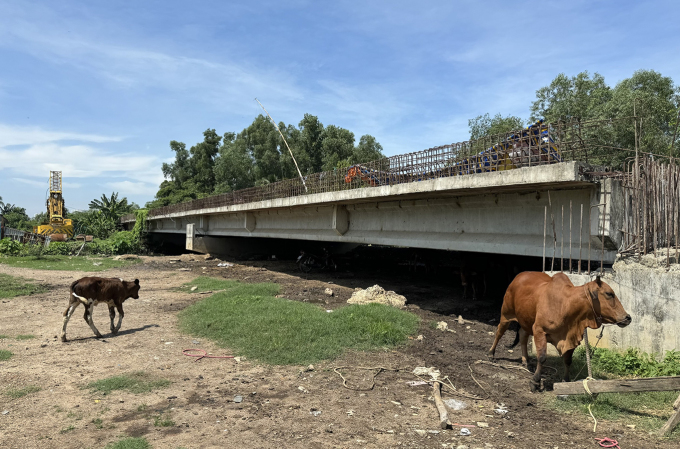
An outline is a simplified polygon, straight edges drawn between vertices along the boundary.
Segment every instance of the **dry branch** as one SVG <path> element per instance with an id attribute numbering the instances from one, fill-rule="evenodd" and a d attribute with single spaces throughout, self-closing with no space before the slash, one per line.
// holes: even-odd
<path id="1" fill-rule="evenodd" d="M 453 427 L 448 418 L 448 413 L 446 408 L 441 398 L 441 383 L 436 380 L 433 384 L 433 395 L 436 406 L 440 416 L 440 425 L 441 429 L 445 429 Z"/>

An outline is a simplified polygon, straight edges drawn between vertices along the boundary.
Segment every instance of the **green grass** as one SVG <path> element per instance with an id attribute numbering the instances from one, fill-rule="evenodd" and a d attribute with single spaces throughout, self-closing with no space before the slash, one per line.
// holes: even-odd
<path id="1" fill-rule="evenodd" d="M 150 449 L 151 447 L 147 440 L 144 438 L 138 438 L 128 437 L 117 441 L 106 446 L 106 449 Z"/>
<path id="2" fill-rule="evenodd" d="M 96 418 L 91 421 L 92 425 L 93 423 L 97 429 L 102 429 L 103 427 L 103 420 L 99 418 Z"/>
<path id="3" fill-rule="evenodd" d="M 175 425 L 175 422 L 171 420 L 169 416 L 168 416 L 159 415 L 154 417 L 154 426 L 157 427 L 171 427 Z"/>
<path id="4" fill-rule="evenodd" d="M 75 426 L 71 425 L 69 425 L 69 426 L 60 430 L 60 433 L 63 434 L 67 433 L 71 431 L 75 430 Z"/>
<path id="5" fill-rule="evenodd" d="M 35 338 L 35 336 L 30 334 L 26 334 L 22 335 L 21 334 L 14 337 L 18 340 L 27 340 Z"/>
<path id="6" fill-rule="evenodd" d="M 25 279 L 4 274 L 0 274 L 0 298 L 10 298 L 18 296 L 25 296 L 43 292 L 47 290 L 44 286 L 32 283 Z M 0 258 L 0 264 L 4 259 Z"/>
<path id="7" fill-rule="evenodd" d="M 551 406 L 565 413 L 581 415 L 591 420 L 588 408 L 590 404 L 592 412 L 598 420 L 616 421 L 627 424 L 633 424 L 639 429 L 651 432 L 659 429 L 669 418 L 672 411 L 672 405 L 678 396 L 678 391 L 626 393 L 602 393 L 593 398 L 587 395 L 577 395 L 569 396 L 565 399 L 551 399 Z M 598 348 L 592 351 L 591 362 L 594 378 L 603 379 L 650 377 L 680 375 L 680 351 L 668 351 L 662 359 L 633 348 L 620 352 L 607 349 Z M 574 381 L 587 377 L 587 372 L 584 347 L 580 347 L 575 351 L 571 371 Z M 563 368 L 561 359 L 556 358 L 548 363 L 552 366 L 558 367 L 561 376 Z M 680 427 L 671 434 L 672 439 L 680 438 Z"/>
<path id="8" fill-rule="evenodd" d="M 209 291 L 214 291 L 232 288 L 238 284 L 237 281 L 233 281 L 208 277 L 200 277 L 178 288 L 179 291 L 191 293 L 197 293 Z M 192 287 L 197 287 L 195 291 L 191 291 Z"/>
<path id="9" fill-rule="evenodd" d="M 9 338 L 9 336 L 5 334 L 0 334 L 0 339 L 5 339 Z"/>
<path id="10" fill-rule="evenodd" d="M 0 350 L 0 361 L 4 361 L 8 360 L 12 357 L 13 353 L 7 350 Z"/>
<path id="11" fill-rule="evenodd" d="M 278 285 L 269 283 L 255 284 L 242 284 L 237 281 L 228 281 L 205 278 L 199 278 L 186 285 L 190 288 L 195 285 L 200 287 L 195 291 L 227 289 L 226 291 L 214 294 L 182 311 L 179 316 L 181 330 L 197 336 L 212 339 L 242 355 L 271 364 L 307 364 L 340 356 L 344 349 L 370 350 L 402 344 L 417 329 L 418 319 L 415 315 L 387 306 L 376 304 L 346 306 L 329 313 L 318 306 L 274 297 L 278 292 Z"/>
<path id="12" fill-rule="evenodd" d="M 89 271 L 93 272 L 135 264 L 141 262 L 138 260 L 115 260 L 106 257 L 72 256 L 58 256 L 51 255 L 42 257 L 32 256 L 23 257 L 17 256 L 12 256 L 0 257 L 0 264 L 5 264 L 16 267 L 47 270 Z"/>
<path id="13" fill-rule="evenodd" d="M 41 391 L 42 388 L 38 386 L 29 386 L 19 389 L 10 389 L 5 392 L 6 395 L 13 399 L 17 399 L 25 396 L 29 394 Z"/>
<path id="14" fill-rule="evenodd" d="M 117 390 L 126 390 L 135 394 L 146 393 L 156 389 L 164 388 L 170 385 L 171 382 L 165 379 L 154 379 L 144 372 L 137 372 L 127 375 L 115 376 L 89 383 L 86 387 L 92 391 L 101 393 L 105 395 Z"/>

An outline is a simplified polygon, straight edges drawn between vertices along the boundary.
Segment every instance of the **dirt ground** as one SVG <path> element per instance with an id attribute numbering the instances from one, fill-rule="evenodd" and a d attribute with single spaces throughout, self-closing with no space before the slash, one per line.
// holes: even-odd
<path id="1" fill-rule="evenodd" d="M 615 437 L 623 448 L 677 448 L 677 442 L 659 441 L 655 436 L 627 428 L 624 423 L 600 422 L 595 435 L 590 418 L 560 414 L 544 406 L 550 393 L 530 394 L 528 372 L 480 363 L 492 342 L 499 305 L 491 301 L 463 301 L 453 281 L 438 284 L 391 273 L 362 274 L 349 272 L 300 274 L 292 261 L 270 261 L 239 263 L 232 267 L 218 268 L 216 262 L 197 255 L 145 257 L 142 264 L 92 275 L 141 279 L 140 299 L 127 301 L 122 329 L 116 337 L 108 333 L 108 312 L 105 306 L 96 307 L 93 320 L 105 338 L 97 340 L 77 310 L 68 326 L 68 343 L 58 341 L 70 283 L 86 273 L 17 269 L 0 264 L 0 273 L 32 278 L 48 286 L 46 293 L 0 301 L 0 335 L 32 334 L 37 337 L 29 340 L 1 339 L 0 349 L 8 349 L 16 355 L 0 365 L 0 448 L 100 448 L 122 436 L 144 436 L 156 448 L 199 448 L 222 447 L 262 448 L 285 447 L 316 448 L 328 447 L 527 448 L 596 448 L 594 437 Z M 298 366 L 270 367 L 249 360 L 219 359 L 196 359 L 182 355 L 185 348 L 202 348 L 215 355 L 229 354 L 229 350 L 178 332 L 176 313 L 205 295 L 179 293 L 176 288 L 202 274 L 251 282 L 278 282 L 285 298 L 322 304 L 327 310 L 342 306 L 355 288 L 377 284 L 407 296 L 409 310 L 421 317 L 420 336 L 398 350 L 364 353 L 348 353 L 338 360 L 318 364 L 311 368 Z M 469 425 L 470 436 L 461 436 L 461 427 L 441 431 L 429 385 L 411 386 L 406 382 L 419 380 L 411 373 L 415 366 L 433 366 L 449 377 L 457 392 L 444 391 L 443 398 L 464 401 L 465 409 L 450 412 L 452 422 Z M 82 389 L 88 382 L 139 370 L 172 382 L 171 386 L 142 395 L 116 391 L 106 396 Z M 37 385 L 43 389 L 18 399 L 9 399 L 5 390 Z M 510 352 L 500 345 L 498 363 L 518 366 L 519 351 Z M 431 321 L 446 321 L 455 333 L 432 329 Z M 369 389 L 375 371 L 357 367 L 381 367 L 399 370 L 380 372 L 375 378 L 375 388 Z M 345 388 L 332 367 L 351 366 L 341 371 L 352 389 Z M 154 418 L 160 416 L 175 423 L 169 427 L 154 426 Z M 502 403 L 508 411 L 504 416 L 493 411 Z M 515 334 L 508 333 L 502 343 L 509 343 Z M 332 288 L 334 297 L 324 295 L 325 288 Z M 242 396 L 242 402 L 234 402 L 236 394 Z M 460 325 L 457 319 L 460 313 L 465 321 Z"/>

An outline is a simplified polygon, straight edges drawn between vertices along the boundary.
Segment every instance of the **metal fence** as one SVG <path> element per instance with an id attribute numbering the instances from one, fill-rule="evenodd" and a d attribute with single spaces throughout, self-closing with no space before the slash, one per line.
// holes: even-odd
<path id="1" fill-rule="evenodd" d="M 149 217 L 159 216 L 179 212 L 227 206 L 302 195 L 339 191 L 367 187 L 389 186 L 438 178 L 469 175 L 570 161 L 581 161 L 599 164 L 622 165 L 630 150 L 616 146 L 612 136 L 620 134 L 620 129 L 633 129 L 634 117 L 614 120 L 602 120 L 583 122 L 576 120 L 553 123 L 539 121 L 523 130 L 485 137 L 481 139 L 440 146 L 421 151 L 389 157 L 340 169 L 311 174 L 304 177 L 304 182 L 298 178 L 285 180 L 150 210 Z M 127 215 L 122 221 L 128 221 L 133 218 Z"/>
<path id="2" fill-rule="evenodd" d="M 16 241 L 20 243 L 31 244 L 45 244 L 46 247 L 49 244 L 50 238 L 43 235 L 7 227 L 3 227 L 0 237 L 4 238 L 8 238 Z"/>

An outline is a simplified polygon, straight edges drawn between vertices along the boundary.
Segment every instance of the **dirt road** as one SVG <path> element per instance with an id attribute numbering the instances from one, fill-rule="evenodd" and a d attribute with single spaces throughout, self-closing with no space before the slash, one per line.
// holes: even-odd
<path id="1" fill-rule="evenodd" d="M 14 356 L 0 365 L 0 448 L 77 448 L 102 447 L 122 436 L 144 436 L 156 448 L 198 448 L 221 447 L 257 448 L 396 447 L 538 448 L 597 447 L 593 438 L 616 435 L 623 448 L 672 448 L 676 442 L 660 442 L 654 437 L 616 423 L 601 422 L 595 435 L 590 421 L 582 416 L 563 416 L 544 407 L 545 395 L 529 393 L 529 373 L 480 363 L 492 341 L 494 314 L 479 304 L 460 301 L 458 292 L 444 285 L 415 284 L 402 276 L 360 276 L 352 273 L 312 274 L 301 277 L 291 262 L 257 262 L 218 269 L 217 262 L 184 255 L 178 262 L 176 257 L 148 257 L 139 265 L 107 271 L 98 275 L 141 280 L 140 300 L 127 300 L 121 333 L 112 337 L 108 332 L 108 310 L 101 305 L 95 309 L 94 322 L 106 338 L 96 339 L 77 311 L 69 324 L 67 344 L 58 340 L 70 282 L 86 273 L 18 269 L 0 265 L 0 272 L 35 279 L 49 287 L 47 293 L 0 302 L 0 333 L 11 337 L 0 340 L 0 348 L 12 351 Z M 182 355 L 183 348 L 202 348 L 215 355 L 229 354 L 229 350 L 178 332 L 176 312 L 205 296 L 178 292 L 176 288 L 202 274 L 253 282 L 269 281 L 281 284 L 281 293 L 289 299 L 322 303 L 328 309 L 342 306 L 355 288 L 379 284 L 408 297 L 410 310 L 422 318 L 420 336 L 399 350 L 365 353 L 347 353 L 341 359 L 308 367 L 292 366 L 270 367 L 249 360 L 219 359 L 196 360 Z M 457 392 L 444 392 L 444 398 L 465 402 L 465 409 L 451 412 L 453 422 L 470 425 L 471 436 L 460 436 L 460 427 L 441 431 L 429 385 L 409 386 L 415 366 L 435 366 L 450 378 Z M 169 387 L 140 395 L 117 391 L 105 396 L 82 388 L 91 381 L 139 371 L 173 382 Z M 336 366 L 392 368 L 377 375 L 374 389 L 368 389 L 376 370 L 342 369 L 351 389 L 344 388 L 340 376 L 331 369 Z M 42 390 L 12 400 L 5 391 L 38 385 Z M 430 322 L 445 320 L 456 333 L 435 330 Z M 506 353 L 500 363 L 518 364 L 518 353 Z M 501 402 L 508 411 L 504 416 L 493 411 Z M 32 340 L 15 340 L 18 334 L 36 335 Z M 333 298 L 323 294 L 327 287 L 334 289 Z M 463 315 L 464 324 L 457 323 L 457 314 Z"/>

